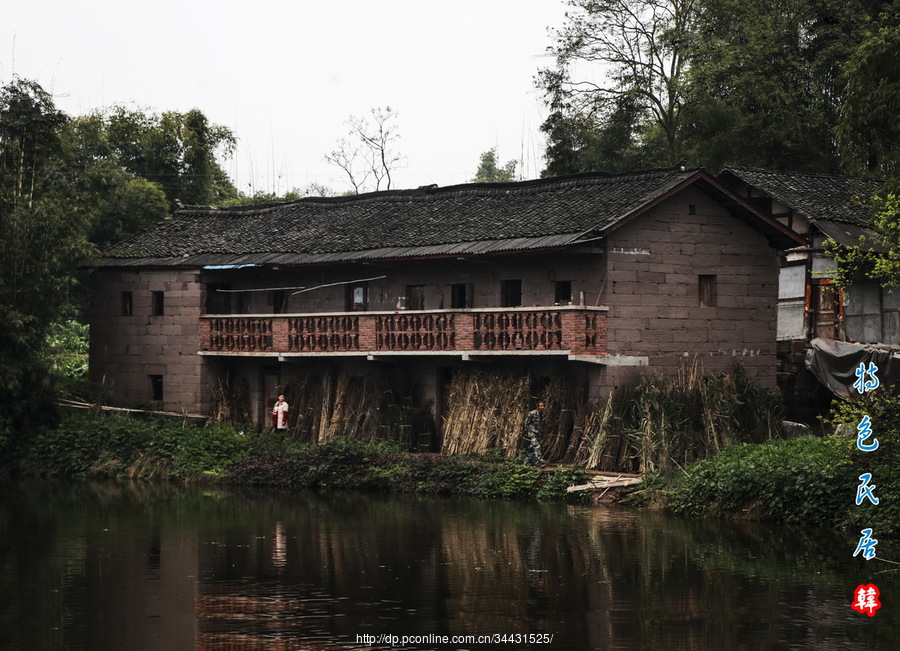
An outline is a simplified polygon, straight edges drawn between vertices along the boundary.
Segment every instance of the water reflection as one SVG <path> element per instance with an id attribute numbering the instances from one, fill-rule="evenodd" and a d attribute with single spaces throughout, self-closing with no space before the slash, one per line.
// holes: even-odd
<path id="1" fill-rule="evenodd" d="M 0 486 L 0 599 L 0 638 L 4 649 L 296 649 L 373 648 L 362 635 L 449 636 L 503 634 L 554 634 L 552 644 L 506 644 L 495 648 L 589 649 L 898 648 L 898 612 L 887 605 L 872 619 L 848 608 L 855 584 L 877 581 L 886 604 L 900 589 L 897 573 L 873 574 L 886 568 L 852 558 L 847 536 L 746 523 L 689 522 L 647 513 L 578 507 L 344 493 L 237 493 L 159 485 L 19 483 Z M 476 648 L 472 644 L 418 645 L 409 648 Z"/>

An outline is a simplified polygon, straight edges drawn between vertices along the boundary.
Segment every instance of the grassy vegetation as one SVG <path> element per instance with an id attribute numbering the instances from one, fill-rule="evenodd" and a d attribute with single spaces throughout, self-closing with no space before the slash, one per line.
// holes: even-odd
<path id="1" fill-rule="evenodd" d="M 394 444 L 338 438 L 321 445 L 302 443 L 268 431 L 247 433 L 223 424 L 201 427 L 172 420 L 101 414 L 76 413 L 67 415 L 59 427 L 39 432 L 24 440 L 16 452 L 14 470 L 20 474 L 41 476 L 100 477 L 141 479 L 212 480 L 238 485 L 290 488 L 340 489 L 344 488 L 471 495 L 476 497 L 549 500 L 565 498 L 567 486 L 583 481 L 583 470 L 542 471 L 507 458 L 500 449 L 485 454 L 454 457 L 406 452 Z"/>
<path id="2" fill-rule="evenodd" d="M 758 443 L 778 436 L 778 425 L 781 419 L 781 404 L 777 394 L 764 391 L 748 378 L 740 365 L 735 365 L 729 372 L 707 376 L 696 363 L 674 376 L 642 375 L 578 417 L 578 424 L 584 435 L 577 459 L 587 467 L 610 471 L 655 472 L 667 473 L 701 459 L 711 458 L 727 446 L 739 443 Z"/>
<path id="3" fill-rule="evenodd" d="M 677 513 L 692 516 L 706 515 L 760 519 L 853 528 L 870 527 L 884 536 L 900 531 L 900 465 L 898 461 L 898 442 L 900 438 L 900 399 L 884 392 L 868 395 L 859 403 L 843 403 L 832 414 L 829 425 L 847 425 L 850 433 L 823 437 L 808 437 L 729 446 L 712 459 L 698 461 L 681 470 L 649 477 L 634 501 L 656 500 Z M 869 415 L 880 446 L 875 452 L 861 452 L 856 445 L 856 427 L 863 415 Z M 858 506 L 855 501 L 862 473 L 871 473 L 878 506 L 866 499 Z"/>

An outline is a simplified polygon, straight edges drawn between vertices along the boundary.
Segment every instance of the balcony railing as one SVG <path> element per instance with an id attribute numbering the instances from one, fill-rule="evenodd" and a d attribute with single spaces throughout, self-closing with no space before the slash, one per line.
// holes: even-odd
<path id="1" fill-rule="evenodd" d="M 606 354 L 606 307 L 556 306 L 544 308 L 508 308 L 461 310 L 275 315 L 209 315 L 201 317 L 201 351 L 237 355 L 267 354 L 388 353 L 516 352 L 556 351 L 574 354 Z"/>

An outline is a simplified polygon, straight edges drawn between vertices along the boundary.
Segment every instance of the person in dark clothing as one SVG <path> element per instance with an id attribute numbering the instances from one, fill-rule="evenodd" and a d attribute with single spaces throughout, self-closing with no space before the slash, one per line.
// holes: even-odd
<path id="1" fill-rule="evenodd" d="M 526 440 L 526 462 L 532 465 L 546 465 L 546 460 L 542 457 L 540 445 L 540 438 L 543 432 L 545 403 L 541 401 L 534 410 L 528 412 L 523 427 L 523 435 Z"/>

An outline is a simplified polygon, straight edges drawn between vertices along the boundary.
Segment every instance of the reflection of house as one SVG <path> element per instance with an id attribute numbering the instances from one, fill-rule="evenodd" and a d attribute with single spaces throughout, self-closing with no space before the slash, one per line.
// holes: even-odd
<path id="1" fill-rule="evenodd" d="M 633 365 L 673 371 L 686 360 L 702 355 L 707 371 L 725 368 L 740 356 L 749 375 L 770 388 L 775 386 L 775 306 L 779 264 L 776 250 L 803 245 L 801 237 L 739 197 L 706 172 L 673 170 L 614 176 L 594 175 L 503 184 L 432 187 L 337 198 L 310 198 L 278 205 L 227 208 L 189 207 L 108 252 L 98 263 L 92 282 L 91 370 L 94 380 L 106 379 L 112 402 L 144 401 L 170 411 L 206 412 L 215 378 L 227 373 L 244 378 L 259 421 L 281 385 L 300 378 L 342 373 L 358 379 L 387 367 L 403 377 L 416 403 L 442 409 L 443 388 L 456 369 L 477 363 L 497 369 L 524 369 L 540 378 L 562 373 L 586 386 L 591 396 L 604 395 Z"/>
<path id="2" fill-rule="evenodd" d="M 882 184 L 878 180 L 816 174 L 736 168 L 725 170 L 719 178 L 742 196 L 803 236 L 807 244 L 788 252 L 786 265 L 782 268 L 779 291 L 778 334 L 779 341 L 804 343 L 814 337 L 873 343 L 900 344 L 900 295 L 881 288 L 875 281 L 862 280 L 841 290 L 832 284 L 835 265 L 823 250 L 823 243 L 830 238 L 843 245 L 857 245 L 861 236 L 871 237 L 871 200 Z"/>

